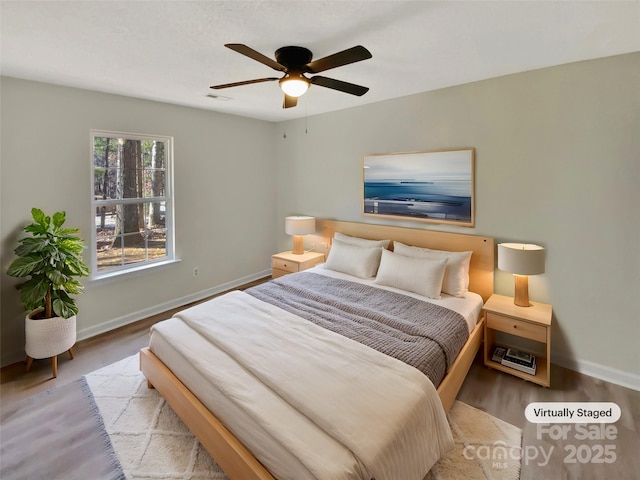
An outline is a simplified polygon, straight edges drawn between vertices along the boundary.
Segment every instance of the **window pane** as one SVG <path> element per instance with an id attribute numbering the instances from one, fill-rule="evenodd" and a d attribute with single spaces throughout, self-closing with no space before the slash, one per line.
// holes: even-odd
<path id="1" fill-rule="evenodd" d="M 135 169 L 128 169 L 126 168 L 121 170 L 121 178 L 119 182 L 121 192 L 121 198 L 139 198 L 142 188 L 142 180 L 138 174 L 139 170 Z"/>
<path id="2" fill-rule="evenodd" d="M 94 137 L 93 161 L 94 165 L 94 193 L 96 199 L 112 198 L 116 198 L 117 172 L 119 168 L 121 155 L 121 145 L 119 139 L 110 137 Z"/>
<path id="3" fill-rule="evenodd" d="M 102 199 L 112 199 L 121 198 L 121 193 L 118 188 L 118 175 L 119 169 L 112 167 L 102 167 L 96 166 L 94 170 L 94 189 L 95 199 L 99 200 Z"/>
<path id="4" fill-rule="evenodd" d="M 145 178 L 145 184 L 144 197 L 161 197 L 165 195 L 165 171 L 161 170 L 157 170 L 149 169 L 144 172 Z"/>
<path id="5" fill-rule="evenodd" d="M 165 223 L 166 218 L 165 214 L 166 210 L 166 202 L 160 202 L 156 203 L 149 203 L 145 204 L 145 225 L 147 229 L 152 229 L 160 227 L 164 228 L 166 224 Z"/>
<path id="6" fill-rule="evenodd" d="M 167 256 L 166 229 L 154 229 L 148 231 L 148 256 L 149 260 L 159 259 Z"/>
<path id="7" fill-rule="evenodd" d="M 107 206 L 102 206 L 96 207 L 95 218 L 95 226 L 98 237 L 101 235 L 112 235 L 115 233 L 115 229 L 117 217 L 116 215 L 117 209 L 115 205 L 111 205 Z"/>
<path id="8" fill-rule="evenodd" d="M 113 247 L 116 239 L 114 236 L 104 235 L 106 236 L 98 236 L 97 243 L 97 264 L 98 270 L 101 270 L 122 265 L 122 256 L 123 252 L 122 248 Z"/>
<path id="9" fill-rule="evenodd" d="M 138 233 L 144 230 L 144 219 L 143 215 L 144 209 L 144 205 L 140 204 L 127 204 L 123 205 L 119 205 L 117 209 L 119 214 L 119 218 L 122 219 L 122 233 Z"/>
<path id="10" fill-rule="evenodd" d="M 143 262 L 147 260 L 147 253 L 146 242 L 142 234 L 125 234 L 122 238 L 124 245 L 124 264 L 131 264 Z"/>

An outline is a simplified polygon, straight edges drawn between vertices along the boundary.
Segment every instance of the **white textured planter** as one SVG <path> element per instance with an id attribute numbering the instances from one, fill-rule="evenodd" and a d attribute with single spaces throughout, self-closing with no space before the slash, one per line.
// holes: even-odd
<path id="1" fill-rule="evenodd" d="M 31 317 L 42 311 L 42 308 L 35 310 L 26 316 L 25 321 L 25 335 L 26 339 L 25 350 L 27 355 L 34 359 L 40 359 L 54 357 L 69 350 L 76 343 L 76 315 L 67 319 L 59 317 L 55 317 L 46 319 L 32 319 Z"/>

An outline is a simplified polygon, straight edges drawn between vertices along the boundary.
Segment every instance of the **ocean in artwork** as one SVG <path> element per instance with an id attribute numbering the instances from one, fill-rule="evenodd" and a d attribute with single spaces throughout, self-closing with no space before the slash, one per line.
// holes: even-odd
<path id="1" fill-rule="evenodd" d="M 471 223 L 472 201 L 469 191 L 469 182 L 459 181 L 445 181 L 431 182 L 404 180 L 397 180 L 393 181 L 385 181 L 365 182 L 364 189 L 364 213 L 386 215 L 396 215 L 416 218 L 453 221 L 464 223 Z"/>

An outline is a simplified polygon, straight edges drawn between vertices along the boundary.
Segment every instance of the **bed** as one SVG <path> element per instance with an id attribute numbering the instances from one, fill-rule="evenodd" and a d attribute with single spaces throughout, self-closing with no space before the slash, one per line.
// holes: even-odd
<path id="1" fill-rule="evenodd" d="M 480 305 L 460 307 L 467 341 L 453 349 L 442 373 L 423 373 L 387 355 L 352 340 L 313 319 L 319 314 L 311 308 L 317 288 L 362 291 L 369 297 L 381 290 L 379 305 L 392 304 L 398 294 L 421 304 L 422 294 L 401 292 L 389 285 L 367 285 L 374 282 L 320 266 L 309 271 L 284 277 L 252 292 L 234 292 L 180 314 L 154 328 L 150 347 L 141 351 L 141 368 L 149 383 L 158 390 L 232 479 L 315 478 L 414 478 L 426 462 L 431 466 L 447 447 L 446 431 L 439 432 L 444 414 L 450 408 L 481 343 L 484 319 L 480 315 L 482 303 L 493 291 L 494 246 L 492 238 L 385 226 L 324 220 L 318 243 L 330 245 L 336 233 L 371 240 L 393 239 L 393 244 L 459 252 L 471 251 L 467 297 L 477 297 Z M 408 453 L 407 444 L 424 452 L 419 441 L 429 445 L 428 453 L 417 455 Z M 281 292 L 306 288 L 309 293 L 295 293 L 304 301 Z M 435 302 L 463 302 L 444 295 Z M 361 325 L 356 315 L 353 330 L 361 334 Z M 211 315 L 218 316 L 214 327 L 206 318 Z M 433 432 L 426 436 L 426 425 L 434 425 Z M 333 259 L 337 258 L 338 245 L 335 241 Z M 280 428 L 285 418 L 287 428 Z"/>

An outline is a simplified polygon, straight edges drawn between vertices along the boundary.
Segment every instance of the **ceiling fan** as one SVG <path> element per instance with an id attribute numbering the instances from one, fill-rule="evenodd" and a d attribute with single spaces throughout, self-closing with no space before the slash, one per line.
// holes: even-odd
<path id="1" fill-rule="evenodd" d="M 372 54 L 364 46 L 356 46 L 322 58 L 312 62 L 312 52 L 306 48 L 297 46 L 287 46 L 279 48 L 275 53 L 275 61 L 270 58 L 243 44 L 225 44 L 226 47 L 284 73 L 282 78 L 270 77 L 211 86 L 212 89 L 220 89 L 251 84 L 278 80 L 281 88 L 285 94 L 283 108 L 289 108 L 297 106 L 297 98 L 305 93 L 311 84 L 317 85 L 358 96 L 364 95 L 370 88 L 318 75 L 308 77 L 304 74 L 314 74 L 334 68 L 372 58 Z"/>

